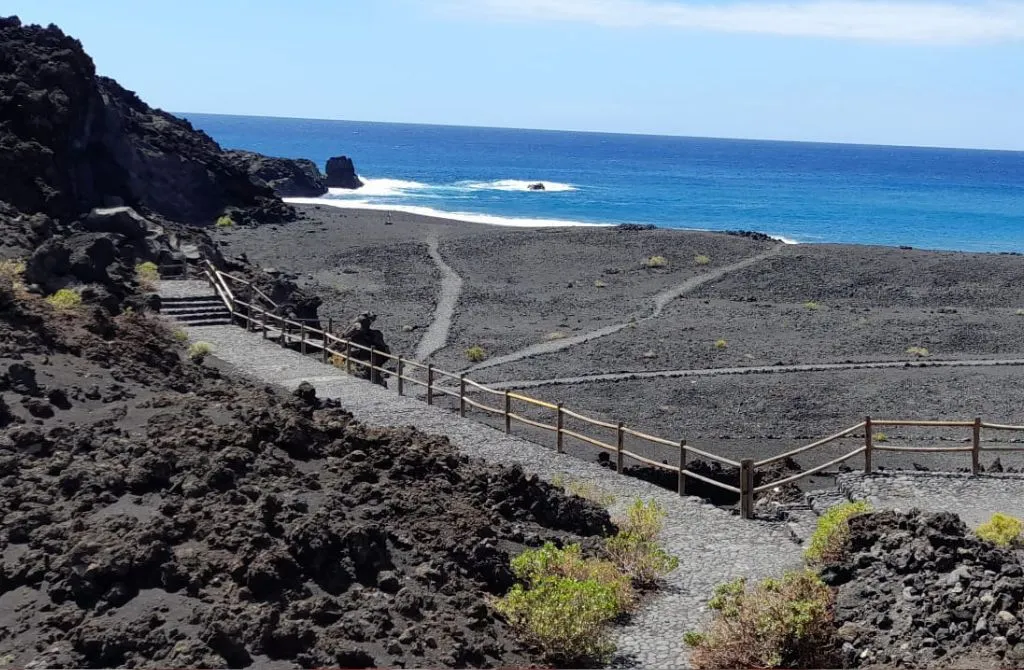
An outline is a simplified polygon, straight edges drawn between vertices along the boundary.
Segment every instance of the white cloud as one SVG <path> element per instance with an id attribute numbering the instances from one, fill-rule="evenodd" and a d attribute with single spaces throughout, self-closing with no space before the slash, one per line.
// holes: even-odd
<path id="1" fill-rule="evenodd" d="M 764 1 L 722 2 L 700 4 L 663 0 L 454 0 L 460 10 L 487 17 L 536 21 L 560 21 L 621 28 L 666 27 L 687 30 L 928 44 L 956 44 L 1024 39 L 1024 1 L 956 2 L 937 0 L 808 0 L 789 2 Z"/>

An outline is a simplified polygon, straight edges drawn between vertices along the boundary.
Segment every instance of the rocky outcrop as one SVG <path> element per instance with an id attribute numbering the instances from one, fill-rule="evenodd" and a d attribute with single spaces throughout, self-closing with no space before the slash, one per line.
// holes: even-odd
<path id="1" fill-rule="evenodd" d="M 533 191 L 542 191 L 546 190 L 545 185 L 541 182 L 528 185 L 528 190 Z"/>
<path id="2" fill-rule="evenodd" d="M 978 539 L 955 514 L 925 513 L 914 510 L 908 513 L 886 511 L 850 519 L 849 551 L 843 563 L 827 566 L 822 573 L 824 581 L 837 589 L 835 619 L 845 667 L 1020 667 L 1024 661 L 1024 629 L 1021 622 L 1021 606 L 1024 601 L 1024 575 L 1019 554 Z"/>
<path id="3" fill-rule="evenodd" d="M 228 151 L 227 155 L 234 165 L 248 173 L 255 183 L 268 186 L 280 197 L 316 197 L 326 194 L 328 189 L 325 179 L 314 162 L 306 159 L 293 159 L 270 157 L 247 151 Z"/>
<path id="4" fill-rule="evenodd" d="M 127 205 L 188 223 L 209 225 L 223 212 L 229 212 L 238 223 L 294 219 L 295 211 L 280 201 L 269 186 L 254 183 L 247 172 L 236 166 L 212 139 L 183 120 L 149 106 L 114 81 L 96 74 L 94 64 L 78 41 L 67 36 L 57 27 L 23 26 L 16 17 L 0 19 L 0 109 L 4 110 L 0 131 L 0 182 L 5 200 L 22 212 L 68 221 L 96 207 Z"/>
<path id="5" fill-rule="evenodd" d="M 327 162 L 326 167 L 326 185 L 331 188 L 358 189 L 364 185 L 357 175 L 352 159 L 345 156 L 331 157 Z"/>

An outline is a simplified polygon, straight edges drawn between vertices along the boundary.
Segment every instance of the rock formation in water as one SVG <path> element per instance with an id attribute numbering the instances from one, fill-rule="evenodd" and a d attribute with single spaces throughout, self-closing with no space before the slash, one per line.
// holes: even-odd
<path id="1" fill-rule="evenodd" d="M 331 157 L 327 162 L 326 167 L 326 185 L 331 188 L 358 189 L 364 185 L 357 175 L 352 159 L 345 156 Z"/>

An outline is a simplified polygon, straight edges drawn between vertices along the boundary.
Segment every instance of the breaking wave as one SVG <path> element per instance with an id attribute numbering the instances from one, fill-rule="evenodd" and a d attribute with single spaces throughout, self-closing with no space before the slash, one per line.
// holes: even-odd
<path id="1" fill-rule="evenodd" d="M 360 176 L 360 180 L 364 182 L 364 186 L 358 189 L 329 188 L 329 196 L 350 197 L 355 196 L 360 198 L 369 197 L 399 197 L 407 195 L 412 191 L 419 191 L 431 188 L 431 186 L 419 182 L 395 179 L 369 179 Z"/>
<path id="2" fill-rule="evenodd" d="M 537 184 L 543 184 L 544 187 L 543 192 L 560 192 L 577 191 L 576 187 L 570 184 L 542 181 L 528 181 L 520 180 L 507 179 L 503 180 L 477 182 L 470 181 L 466 182 L 460 182 L 456 185 L 474 190 L 524 191 L 531 191 L 530 186 Z"/>

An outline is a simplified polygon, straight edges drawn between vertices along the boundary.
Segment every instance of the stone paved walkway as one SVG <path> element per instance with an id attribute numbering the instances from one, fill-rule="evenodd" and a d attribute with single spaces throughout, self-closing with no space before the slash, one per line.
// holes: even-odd
<path id="1" fill-rule="evenodd" d="M 838 477 L 837 486 L 852 499 L 866 500 L 878 509 L 897 509 L 905 511 L 915 507 L 928 511 L 948 511 L 958 514 L 971 529 L 975 528 L 998 511 L 1024 519 L 1024 476 L 1015 474 L 982 474 L 974 476 L 956 473 L 906 472 L 888 472 L 884 474 L 845 473 Z"/>
<path id="2" fill-rule="evenodd" d="M 716 584 L 742 576 L 754 579 L 775 574 L 800 565 L 800 550 L 785 525 L 743 520 L 696 498 L 683 497 L 634 478 L 624 477 L 602 467 L 505 434 L 455 414 L 356 379 L 314 359 L 283 348 L 237 326 L 214 326 L 185 329 L 192 339 L 211 343 L 213 355 L 252 377 L 290 389 L 305 380 L 316 386 L 319 396 L 336 398 L 361 421 L 378 425 L 410 425 L 430 433 L 446 435 L 463 453 L 500 464 L 517 464 L 548 479 L 558 476 L 589 482 L 617 498 L 611 512 L 620 513 L 634 498 L 654 499 L 664 506 L 668 515 L 663 540 L 667 550 L 680 558 L 681 568 L 669 576 L 666 587 L 634 617 L 630 624 L 617 630 L 617 641 L 622 660 L 646 668 L 678 668 L 687 666 L 687 651 L 682 641 L 683 634 L 700 626 L 707 618 L 706 602 Z M 203 282 L 165 282 L 160 293 L 166 297 L 211 293 Z"/>

